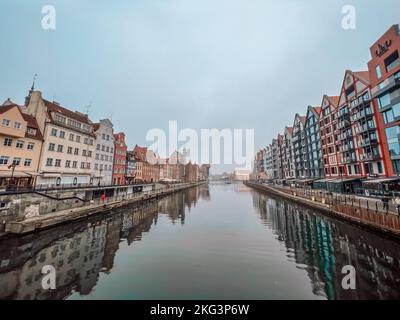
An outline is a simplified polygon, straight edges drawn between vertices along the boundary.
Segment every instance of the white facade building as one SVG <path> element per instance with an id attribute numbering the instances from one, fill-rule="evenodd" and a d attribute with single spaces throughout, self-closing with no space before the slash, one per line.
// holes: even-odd
<path id="1" fill-rule="evenodd" d="M 94 124 L 94 132 L 96 136 L 95 145 L 96 149 L 95 152 L 94 164 L 95 176 L 100 184 L 107 185 L 112 184 L 113 169 L 114 151 L 114 144 L 115 142 L 113 130 L 113 126 L 112 122 L 108 119 L 103 119 L 98 123 Z"/>
<path id="2" fill-rule="evenodd" d="M 61 106 L 57 103 L 48 101 L 42 98 L 41 91 L 31 91 L 26 101 L 26 107 L 25 112 L 36 118 L 39 128 L 43 134 L 44 142 L 41 151 L 38 170 L 37 185 L 53 186 L 64 185 L 76 186 L 83 185 L 88 185 L 96 183 L 94 175 L 93 163 L 94 155 L 94 141 L 95 137 L 93 133 L 92 125 L 87 115 L 79 112 L 75 112 Z"/>

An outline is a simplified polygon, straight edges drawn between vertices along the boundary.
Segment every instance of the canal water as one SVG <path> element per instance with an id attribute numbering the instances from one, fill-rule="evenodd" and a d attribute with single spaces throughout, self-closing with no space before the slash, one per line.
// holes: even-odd
<path id="1" fill-rule="evenodd" d="M 333 219 L 283 200 L 270 198 L 241 184 L 211 184 L 184 191 L 141 207 L 127 208 L 106 216 L 97 216 L 88 221 L 83 221 L 18 238 L 0 240 L 0 299 L 400 299 L 400 243 L 369 232 L 344 222 Z M 42 267 L 50 264 L 56 269 L 56 290 L 42 290 Z M 356 290 L 346 290 L 342 288 L 342 267 L 350 264 L 356 269 Z"/>

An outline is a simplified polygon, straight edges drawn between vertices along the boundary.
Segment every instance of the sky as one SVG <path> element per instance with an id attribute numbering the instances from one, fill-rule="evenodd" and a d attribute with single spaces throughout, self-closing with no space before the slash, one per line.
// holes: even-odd
<path id="1" fill-rule="evenodd" d="M 55 100 L 74 110 L 84 112 L 90 103 L 89 116 L 94 121 L 111 117 L 115 130 L 126 132 L 129 149 L 136 144 L 146 145 L 146 133 L 154 127 L 168 131 L 168 121 L 177 121 L 178 129 L 254 129 L 256 151 L 265 146 L 288 125 L 292 125 L 295 113 L 305 114 L 308 105 L 320 105 L 323 94 L 338 95 L 345 70 L 364 70 L 370 57 L 369 48 L 391 25 L 400 23 L 400 2 L 396 0 L 323 0 L 132 0 L 88 0 L 84 1 L 58 0 L 0 0 L 0 100 L 12 99 L 21 105 L 32 83 L 33 75 L 37 73 L 36 89 L 41 91 L 46 99 Z M 46 5 L 53 5 L 56 11 L 56 28 L 48 31 L 42 28 L 42 8 Z M 342 29 L 343 5 L 352 5 L 356 10 L 356 28 L 350 30 Z M 214 166 L 212 172 L 220 172 L 233 166 Z"/>

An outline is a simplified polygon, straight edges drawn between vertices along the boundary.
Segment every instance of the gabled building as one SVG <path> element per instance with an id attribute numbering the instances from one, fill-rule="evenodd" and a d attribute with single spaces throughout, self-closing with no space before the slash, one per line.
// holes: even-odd
<path id="1" fill-rule="evenodd" d="M 114 185 L 124 185 L 125 183 L 126 164 L 127 156 L 127 146 L 125 140 L 125 135 L 122 131 L 118 133 L 114 134 L 114 156 L 113 171 L 112 180 Z"/>
<path id="2" fill-rule="evenodd" d="M 135 180 L 136 170 L 136 162 L 133 151 L 127 151 L 126 156 L 126 163 L 125 180 L 127 184 L 133 184 Z"/>
<path id="3" fill-rule="evenodd" d="M 381 138 L 381 145 L 384 152 L 383 160 L 387 168 L 387 172 L 389 176 L 393 174 L 400 174 L 400 32 L 399 25 L 392 25 L 370 48 L 371 59 L 368 63 L 369 77 L 371 88 L 371 93 L 374 103 L 382 117 L 384 133 Z M 387 149 L 388 156 L 384 157 Z"/>
<path id="4" fill-rule="evenodd" d="M 136 163 L 136 169 L 135 182 L 158 182 L 160 179 L 160 170 L 157 157 L 154 152 L 150 150 L 146 147 L 141 147 L 136 145 L 133 151 Z"/>
<path id="5" fill-rule="evenodd" d="M 105 185 L 111 185 L 113 181 L 112 177 L 113 175 L 114 151 L 114 142 L 115 142 L 112 122 L 108 119 L 104 119 L 93 125 L 94 133 L 96 137 L 95 142 L 96 147 L 95 154 L 94 165 L 95 175 L 98 179 L 100 184 Z"/>
<path id="6" fill-rule="evenodd" d="M 43 137 L 35 118 L 23 112 L 23 107 L 19 106 L 8 99 L 4 104 L 0 106 L 0 187 L 7 186 L 29 187 L 34 186 L 36 180 L 39 163 Z"/>
<path id="7" fill-rule="evenodd" d="M 306 177 L 307 173 L 307 166 L 308 162 L 306 138 L 305 133 L 305 123 L 306 117 L 296 114 L 294 119 L 293 128 L 293 132 L 292 139 L 294 156 L 295 172 L 295 178 L 301 179 Z"/>
<path id="8" fill-rule="evenodd" d="M 386 158 L 385 151 L 381 145 L 383 129 L 381 123 L 381 116 L 377 111 L 374 101 L 371 101 L 371 96 L 369 78 L 369 73 L 366 71 L 354 72 L 346 70 L 338 105 L 338 127 L 340 131 L 339 140 L 341 143 L 339 147 L 339 159 L 344 168 L 344 175 L 349 176 L 365 177 L 372 176 L 387 176 L 388 170 L 384 160 Z"/>
<path id="9" fill-rule="evenodd" d="M 44 142 L 41 151 L 36 184 L 39 185 L 51 186 L 68 185 L 72 186 L 87 185 L 92 185 L 98 182 L 95 177 L 94 166 L 94 141 L 96 137 L 93 132 L 92 124 L 87 115 L 76 111 L 72 111 L 56 102 L 51 102 L 42 98 L 41 92 L 36 91 L 32 88 L 26 99 L 26 105 L 24 112 L 36 119 L 40 131 L 43 135 Z"/>
<path id="10" fill-rule="evenodd" d="M 291 179 L 295 178 L 295 170 L 294 159 L 293 146 L 292 141 L 293 127 L 285 127 L 282 144 L 282 157 L 283 175 L 283 179 Z"/>
<path id="11" fill-rule="evenodd" d="M 305 166 L 305 176 L 312 179 L 319 179 L 324 177 L 324 169 L 322 157 L 322 153 L 320 135 L 319 119 L 321 110 L 321 107 L 315 107 L 309 106 L 307 111 L 304 128 L 305 136 L 306 148 L 307 152 L 303 154 L 303 159 Z"/>
<path id="12" fill-rule="evenodd" d="M 337 153 L 339 150 L 339 145 L 337 144 L 338 138 L 338 132 L 336 116 L 337 112 L 337 108 L 339 97 L 337 96 L 330 96 L 324 95 L 322 101 L 321 106 L 320 121 L 319 119 L 320 127 L 321 144 L 324 173 L 325 177 L 330 178 L 334 178 L 339 176 L 339 166 Z"/>

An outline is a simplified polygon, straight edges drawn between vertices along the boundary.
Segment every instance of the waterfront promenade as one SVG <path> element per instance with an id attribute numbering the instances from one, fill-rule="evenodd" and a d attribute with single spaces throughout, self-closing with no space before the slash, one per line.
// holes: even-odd
<path id="1" fill-rule="evenodd" d="M 62 224 L 85 218 L 100 213 L 107 213 L 113 210 L 129 205 L 138 204 L 143 202 L 161 198 L 176 192 L 197 186 L 207 182 L 197 182 L 195 183 L 184 183 L 155 190 L 135 193 L 118 195 L 113 197 L 106 198 L 104 202 L 101 198 L 99 199 L 93 200 L 77 208 L 73 208 L 69 209 L 28 218 L 21 221 L 10 221 L 6 223 L 4 235 L 9 234 L 25 234 L 53 227 Z"/>
<path id="2" fill-rule="evenodd" d="M 302 204 L 330 215 L 337 217 L 378 232 L 384 233 L 391 236 L 400 237 L 400 217 L 396 209 L 395 205 L 389 202 L 389 209 L 383 208 L 383 204 L 380 199 L 368 198 L 333 193 L 320 190 L 314 190 L 299 188 L 294 188 L 262 183 L 247 182 L 246 185 L 259 190 L 288 199 L 295 202 Z"/>

